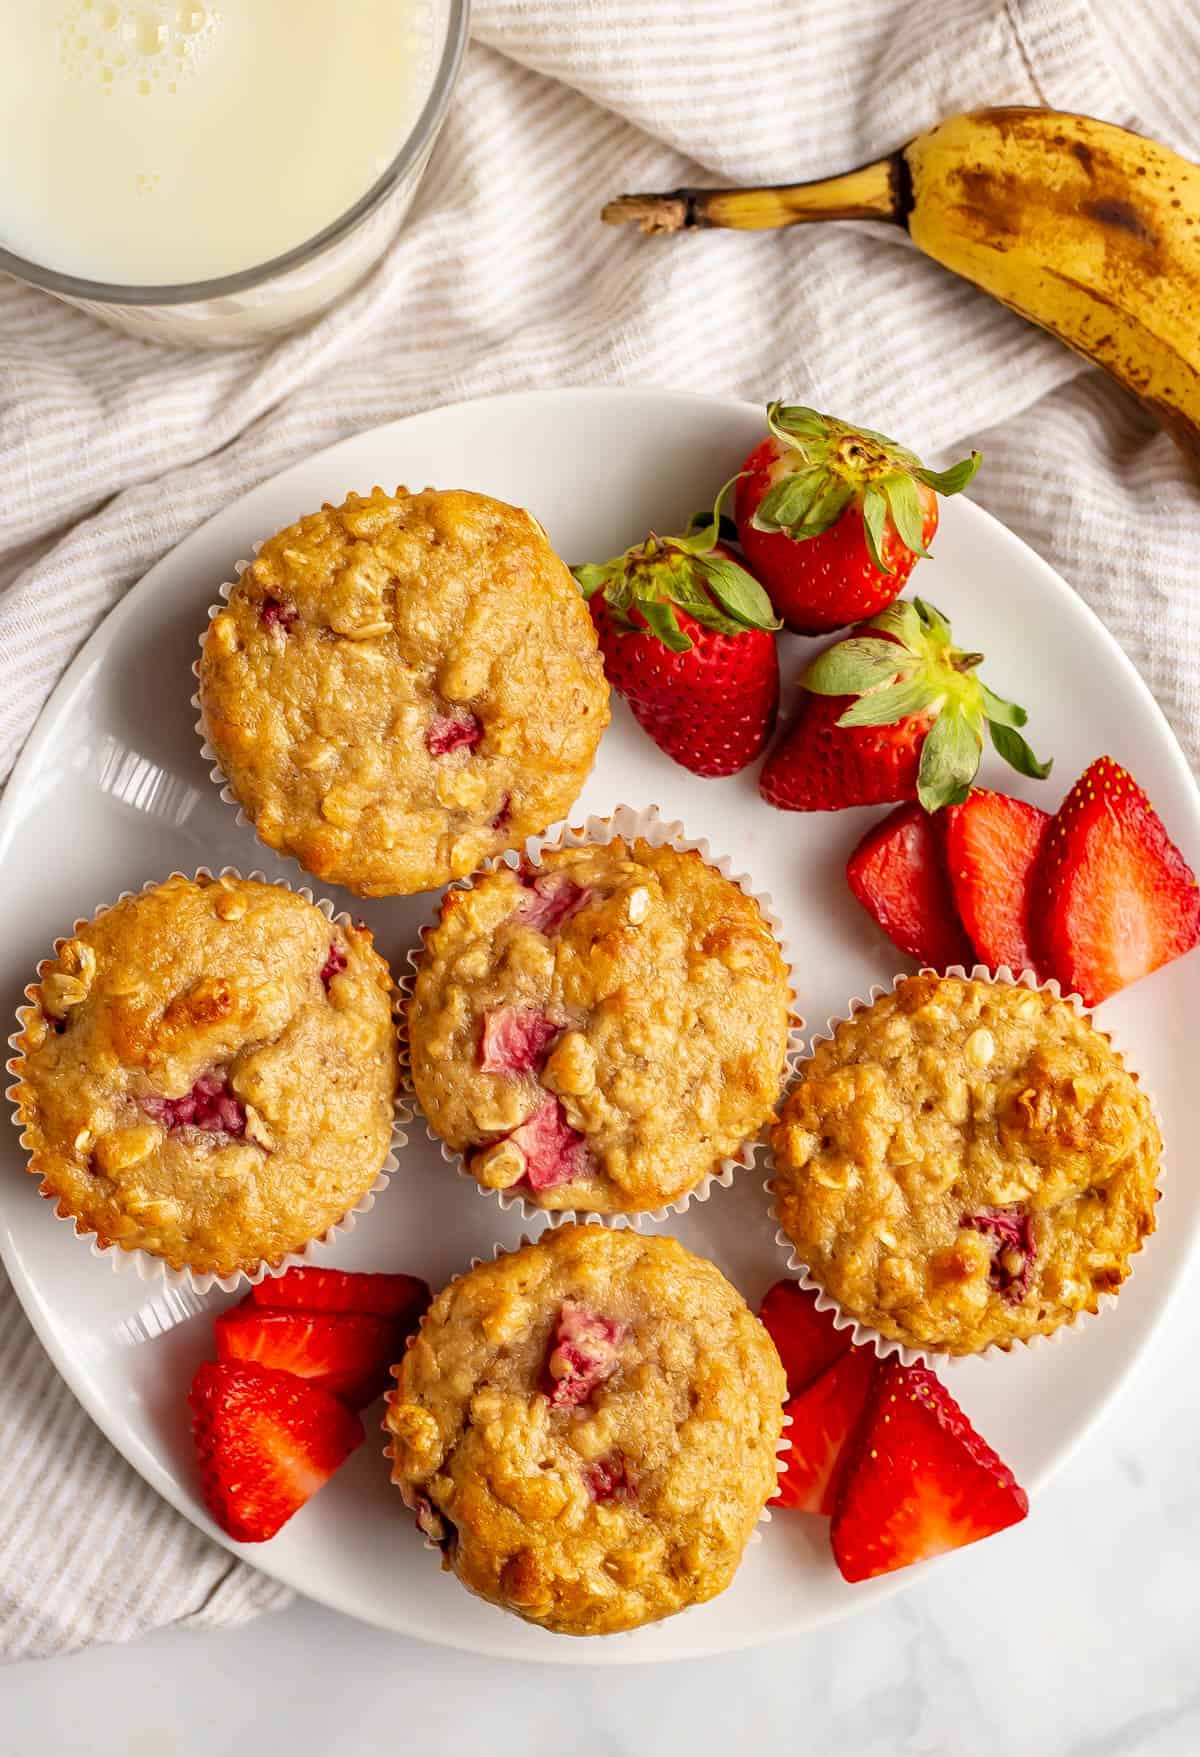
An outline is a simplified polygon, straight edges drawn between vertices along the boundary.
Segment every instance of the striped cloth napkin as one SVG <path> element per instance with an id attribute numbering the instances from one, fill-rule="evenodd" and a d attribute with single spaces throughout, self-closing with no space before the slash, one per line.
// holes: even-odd
<path id="1" fill-rule="evenodd" d="M 1129 399 L 1073 355 L 918 255 L 898 233 L 862 225 L 756 237 L 709 234 L 653 244 L 595 223 L 602 200 L 623 190 L 722 180 L 793 180 L 842 170 L 899 145 L 946 114 L 987 102 L 1076 108 L 1139 128 L 1200 157 L 1200 42 L 1190 0 L 877 0 L 868 7 L 800 0 L 476 0 L 473 43 L 453 111 L 407 231 L 369 282 L 308 334 L 248 354 L 194 355 L 132 341 L 17 283 L 0 281 L 0 772 L 6 776 L 46 696 L 82 640 L 160 555 L 234 496 L 310 451 L 378 422 L 459 398 L 526 386 L 618 382 L 736 394 L 761 403 L 778 392 L 901 435 L 933 463 L 979 444 L 987 463 L 971 492 L 1061 570 L 1099 611 L 1150 682 L 1194 763 L 1200 755 L 1200 496 L 1175 450 Z M 168 1620 L 228 1625 L 286 1600 L 283 1590 L 223 1553 L 155 1497 L 94 1430 L 42 1353 L 6 1285 L 0 1292 L 0 1654 L 9 1659 L 128 1638 Z"/>

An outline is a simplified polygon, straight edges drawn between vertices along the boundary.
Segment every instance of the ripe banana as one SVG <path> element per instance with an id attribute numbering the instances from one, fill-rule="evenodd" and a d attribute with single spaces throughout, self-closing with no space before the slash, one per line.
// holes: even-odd
<path id="1" fill-rule="evenodd" d="M 1086 116 L 1026 107 L 1000 107 L 954 116 L 884 159 L 838 177 L 792 186 L 729 190 L 681 189 L 665 195 L 624 195 L 602 210 L 608 224 L 635 223 L 649 234 L 707 225 L 759 229 L 846 218 L 876 218 L 903 225 L 922 252 L 985 290 L 1107 371 L 1146 405 L 1193 461 L 1200 465 L 1200 167 L 1147 138 Z"/>

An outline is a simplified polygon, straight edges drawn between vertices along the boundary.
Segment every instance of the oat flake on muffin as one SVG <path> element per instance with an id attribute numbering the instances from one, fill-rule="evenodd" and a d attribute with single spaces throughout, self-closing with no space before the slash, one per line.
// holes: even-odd
<path id="1" fill-rule="evenodd" d="M 718 1269 L 674 1241 L 591 1225 L 553 1228 L 537 1242 L 469 1271 L 440 1293 L 398 1368 L 386 1420 L 394 1479 L 424 1532 L 442 1547 L 445 1563 L 472 1592 L 554 1632 L 588 1636 L 634 1628 L 715 1596 L 731 1582 L 750 1534 L 775 1485 L 785 1378 L 771 1338 Z"/>
<path id="2" fill-rule="evenodd" d="M 606 1213 L 649 1211 L 684 1196 L 756 1134 L 772 1111 L 783 1077 L 790 1009 L 789 973 L 757 902 L 695 853 L 618 838 L 607 844 L 546 851 L 539 865 L 515 871 L 506 865 L 446 895 L 439 922 L 426 937 L 408 1014 L 412 1081 L 429 1123 L 486 1188 L 514 1190 L 537 1207 Z"/>
<path id="3" fill-rule="evenodd" d="M 591 617 L 567 569 L 530 513 L 466 490 L 383 493 L 377 489 L 306 517 L 268 540 L 209 624 L 199 668 L 202 727 L 227 782 L 261 838 L 323 879 L 365 895 L 409 894 L 438 887 L 564 817 L 584 782 L 609 715 L 608 692 Z"/>
<path id="4" fill-rule="evenodd" d="M 58 946 L 22 1008 L 14 1096 L 31 1155 L 29 1168 L 64 1215 L 101 1244 L 148 1252 L 175 1268 L 222 1276 L 275 1265 L 342 1220 L 372 1186 L 390 1150 L 397 1071 L 390 976 L 366 929 L 333 924 L 319 908 L 282 887 L 249 879 L 175 876 L 102 911 Z"/>
<path id="5" fill-rule="evenodd" d="M 800 1259 L 846 1314 L 903 1345 L 966 1354 L 1052 1332 L 1118 1290 L 1130 1271 L 1130 1259 L 1154 1227 L 1161 1139 L 1150 1102 L 1107 1039 L 1067 1001 L 1024 985 L 923 974 L 902 980 L 893 991 L 837 1026 L 833 1040 L 817 1043 L 771 1132 L 776 1209 Z"/>

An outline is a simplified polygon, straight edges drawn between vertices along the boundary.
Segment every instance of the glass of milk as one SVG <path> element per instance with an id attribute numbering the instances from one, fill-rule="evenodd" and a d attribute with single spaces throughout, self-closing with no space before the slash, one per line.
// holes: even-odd
<path id="1" fill-rule="evenodd" d="M 82 306 L 110 322 L 147 339 L 206 346 L 256 342 L 308 322 L 361 280 L 382 255 L 406 214 L 446 112 L 467 39 L 468 0 L 0 0 L 0 137 L 5 143 L 0 193 L 0 269 Z"/>

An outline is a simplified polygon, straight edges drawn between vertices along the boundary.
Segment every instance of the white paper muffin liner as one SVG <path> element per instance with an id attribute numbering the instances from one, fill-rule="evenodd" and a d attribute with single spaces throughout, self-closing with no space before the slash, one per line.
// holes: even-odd
<path id="1" fill-rule="evenodd" d="M 70 1226 L 79 1238 L 89 1240 L 92 1256 L 108 1261 L 114 1271 L 131 1270 L 140 1280 L 204 1295 L 216 1287 L 227 1293 L 285 1273 L 290 1268 L 319 1263 L 319 1251 L 354 1230 L 359 1219 L 369 1213 L 398 1168 L 398 1154 L 408 1142 L 405 1126 L 413 1117 L 399 1081 L 394 1101 L 393 1133 L 389 1150 L 371 1186 L 346 1214 L 300 1251 L 289 1253 L 276 1265 L 260 1264 L 252 1271 L 239 1270 L 229 1275 L 174 1269 L 162 1259 L 140 1248 L 126 1249 L 116 1243 L 101 1245 L 95 1234 L 77 1216 L 52 1208 L 53 1219 Z M 273 883 L 313 904 L 332 922 L 344 928 L 354 926 L 351 916 L 326 899 L 315 898 L 310 889 L 268 879 L 259 870 L 246 875 L 228 865 L 215 873 L 202 865 L 191 875 L 173 871 L 168 877 L 225 878 Z M 35 1009 L 36 983 L 30 983 L 25 990 L 26 1003 L 17 1008 L 18 1030 L 7 1039 L 13 1054 L 5 1066 L 16 1082 L 4 1093 L 13 1108 L 23 1150 L 32 1155 L 33 1144 L 18 1119 L 16 1109 L 23 1055 L 19 1039 Z M 74 935 L 115 903 L 98 904 L 90 916 L 77 918 L 70 933 Z M 40 961 L 37 967 L 38 983 L 68 937 L 64 935 L 54 941 L 52 957 Z M 137 891 L 123 890 L 114 903 L 153 889 L 163 881 L 149 879 Z M 393 989 L 393 1019 L 397 1020 L 398 993 Z M 50 1201 L 55 1197 L 42 1183 L 38 1191 Z"/>
<path id="2" fill-rule="evenodd" d="M 243 809 L 219 763 L 216 752 L 209 741 L 199 694 L 200 662 L 198 657 L 190 668 L 198 686 L 189 701 L 197 716 L 195 728 L 201 742 L 201 756 L 209 766 L 209 778 L 217 788 L 222 800 L 234 809 L 236 825 L 249 827 L 257 838 L 256 826 Z M 262 546 L 265 538 L 253 543 L 250 558 L 236 561 L 233 579 L 222 583 L 218 589 L 218 599 L 208 606 L 205 624 L 198 637 L 198 644 L 203 654 L 206 636 L 213 620 L 228 604 L 230 596 Z M 306 871 L 298 860 L 282 850 L 271 848 L 274 858 L 291 861 L 300 871 Z M 262 838 L 258 838 L 264 847 L 270 847 Z"/>
<path id="3" fill-rule="evenodd" d="M 776 1223 L 775 1241 L 785 1254 L 787 1267 L 801 1287 L 816 1294 L 816 1309 L 831 1313 L 836 1329 L 851 1331 L 853 1343 L 870 1346 L 882 1359 L 895 1355 L 906 1367 L 924 1362 L 942 1372 L 993 1354 L 1010 1355 L 1015 1348 L 1056 1343 L 1067 1333 L 1116 1306 L 1121 1289 L 1097 1295 L 1097 1312 L 1082 1310 L 1048 1333 L 991 1342 L 973 1353 L 957 1354 L 930 1345 L 918 1349 L 889 1338 L 849 1314 L 812 1273 L 783 1226 L 775 1200 L 773 1156 L 768 1142 L 766 1160 L 769 1174 L 763 1186 L 769 1199 L 771 1217 Z M 1056 979 L 1039 980 L 1031 970 L 1016 974 L 1006 965 L 995 970 L 979 963 L 969 968 L 954 964 L 942 972 L 923 968 L 919 974 L 942 975 L 1034 990 L 1066 1002 L 1106 1040 L 1148 1100 L 1161 1138 L 1162 1128 L 1157 1106 L 1110 1030 L 1099 1026 L 1078 993 L 1065 993 Z M 854 997 L 844 1015 L 829 1018 L 825 1031 L 813 1034 L 808 1044 L 789 1059 L 788 1093 L 818 1044 L 832 1039 L 840 1025 L 867 1009 L 914 975 L 910 970 L 894 976 L 890 984 L 872 986 L 866 998 Z M 1134 1259 L 1122 1287 L 1132 1278 L 1137 1256 L 1146 1246 L 1142 1240 L 1130 1254 Z M 1164 1146 L 1155 1182 L 1160 1182 L 1166 1157 Z M 1163 1200 L 1160 1190 L 1155 1203 L 1156 1223 Z"/>
<path id="4" fill-rule="evenodd" d="M 781 922 L 767 893 L 756 891 L 748 875 L 734 873 L 730 857 L 714 855 L 707 839 L 688 839 L 680 821 L 665 819 L 656 805 L 640 809 L 620 804 L 608 816 L 589 816 L 581 826 L 562 825 L 527 840 L 523 847 L 488 860 L 477 873 L 453 883 L 447 890 L 470 890 L 479 877 L 504 865 L 517 866 L 523 858 L 537 866 L 546 851 L 607 844 L 618 838 L 644 840 L 654 847 L 669 846 L 681 853 L 694 852 L 755 902 L 775 938 L 789 972 L 790 1027 L 779 1096 L 783 1093 L 792 1056 L 802 1047 L 804 1022 L 795 1012 L 794 969 Z M 664 1221 L 671 1215 L 685 1213 L 692 1202 L 706 1202 L 715 1188 L 729 1188 L 737 1171 L 752 1171 L 770 1119 L 756 1136 L 745 1141 L 736 1155 L 724 1158 L 689 1191 L 657 1209 L 623 1213 L 548 1209 L 528 1200 L 518 1189 L 492 1190 L 481 1185 L 468 1168 L 464 1155 L 447 1146 L 426 1119 L 426 1132 L 443 1157 L 484 1199 L 497 1200 L 504 1211 L 516 1208 L 522 1219 L 562 1224 L 590 1222 L 639 1230 L 648 1221 Z M 419 943 L 407 953 L 408 969 L 398 977 L 399 992 L 401 1080 L 414 1114 L 420 1107 L 411 1076 L 408 1037 L 408 1010 L 426 941 L 441 919 L 441 902 L 436 917 L 421 930 Z"/>
<path id="5" fill-rule="evenodd" d="M 497 1243 L 493 1247 L 490 1257 L 477 1255 L 471 1258 L 467 1270 L 461 1271 L 444 1285 L 450 1286 L 464 1275 L 490 1261 L 494 1262 L 537 1242 L 542 1235 L 522 1234 L 516 1243 L 510 1246 Z M 782 1413 L 781 1432 L 775 1448 L 777 1457 L 776 1473 L 777 1485 L 788 1467 L 791 1443 L 788 1431 L 793 1424 L 793 1418 L 787 1411 L 785 1394 L 785 1406 Z M 772 1523 L 771 1504 L 769 1500 L 761 1510 L 743 1551 L 761 1543 L 763 1527 Z M 388 1437 L 382 1452 L 391 1472 L 393 1466 L 391 1436 L 385 1413 L 380 1430 Z M 422 1531 L 423 1548 L 442 1556 L 442 1546 Z M 415 1330 L 406 1342 L 405 1353 L 427 1323 L 428 1309 L 422 1315 Z M 618 1639 L 639 1633 L 639 1628 L 603 1636 L 587 1637 L 587 1639 Z M 394 1385 L 384 1393 L 385 1406 L 390 1410 L 396 1399 L 397 1391 Z M 699 1606 L 689 1605 L 658 1621 L 672 1621 Z M 604 1224 L 597 1218 L 585 1221 L 571 1221 L 572 1224 Z M 392 1369 L 394 1379 L 398 1378 L 400 1363 L 396 1362 Z M 444 1289 L 438 1289 L 433 1296 L 435 1300 Z M 517 1614 L 504 1612 L 502 1607 L 492 1606 L 504 1614 Z M 565 1215 L 559 1223 L 567 1224 Z M 651 1624 L 641 1628 L 655 1626 Z"/>
<path id="6" fill-rule="evenodd" d="M 288 862 L 307 877 L 314 876 L 295 855 L 270 845 L 259 835 L 254 821 L 248 816 L 221 765 L 216 751 L 209 740 L 200 695 L 201 658 L 192 662 L 191 670 L 197 686 L 190 699 L 190 704 L 196 714 L 195 729 L 200 741 L 200 754 L 209 769 L 209 777 L 224 803 L 234 809 L 236 825 L 248 828 L 275 859 Z M 205 624 L 198 636 L 198 645 L 202 656 L 208 632 L 214 618 L 225 608 L 245 572 L 269 538 L 265 537 L 252 543 L 250 558 L 236 561 L 232 578 L 219 586 L 217 600 L 208 606 Z M 535 840 L 540 842 L 554 835 L 559 826 L 552 824 Z M 490 858 L 489 864 L 494 864 L 516 851 L 509 850 Z"/>

